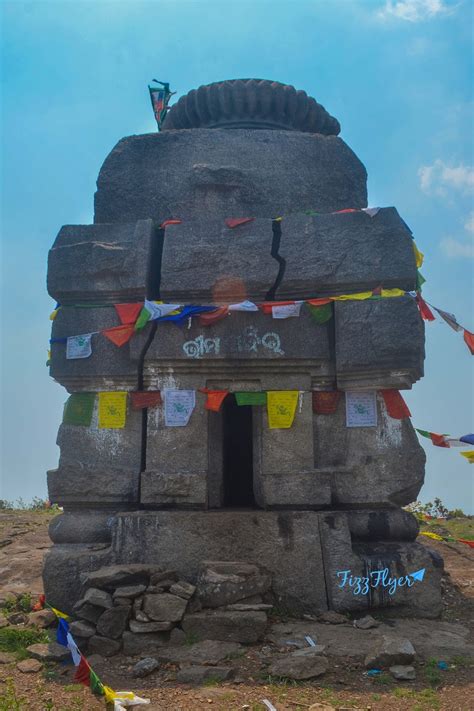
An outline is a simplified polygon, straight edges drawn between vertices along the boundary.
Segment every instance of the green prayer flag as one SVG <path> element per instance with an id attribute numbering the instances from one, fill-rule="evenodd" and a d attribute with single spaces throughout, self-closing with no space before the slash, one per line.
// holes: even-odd
<path id="1" fill-rule="evenodd" d="M 97 695 L 102 696 L 105 694 L 104 688 L 99 678 L 91 668 L 89 677 L 90 679 L 90 688 L 92 692 Z"/>
<path id="2" fill-rule="evenodd" d="M 306 304 L 310 311 L 311 316 L 317 323 L 321 325 L 327 322 L 332 318 L 333 312 L 331 303 L 320 306 L 315 306 L 310 304 Z"/>
<path id="3" fill-rule="evenodd" d="M 422 286 L 426 281 L 426 280 L 423 276 L 419 270 L 417 270 L 416 287 L 416 291 L 421 291 Z"/>
<path id="4" fill-rule="evenodd" d="M 237 405 L 241 406 L 250 405 L 266 405 L 267 399 L 266 392 L 250 391 L 244 392 L 235 392 L 234 394 L 236 399 Z"/>
<path id="5" fill-rule="evenodd" d="M 150 319 L 151 315 L 147 308 L 143 307 L 136 321 L 135 326 L 135 331 L 141 331 L 145 326 Z"/>
<path id="6" fill-rule="evenodd" d="M 65 405 L 63 417 L 63 423 L 69 425 L 90 426 L 95 402 L 96 393 L 73 393 L 68 399 Z"/>

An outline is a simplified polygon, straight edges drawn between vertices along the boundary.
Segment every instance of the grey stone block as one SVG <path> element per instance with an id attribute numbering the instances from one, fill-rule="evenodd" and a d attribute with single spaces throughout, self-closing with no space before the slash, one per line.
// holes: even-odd
<path id="1" fill-rule="evenodd" d="M 239 655 L 243 652 L 243 648 L 239 643 L 228 641 L 205 640 L 191 645 L 168 647 L 159 650 L 156 656 L 161 661 L 169 663 L 186 664 L 193 664 L 216 665 L 228 659 Z"/>
<path id="2" fill-rule="evenodd" d="M 368 654 L 365 660 L 366 668 L 372 668 L 389 667 L 399 665 L 409 665 L 415 660 L 416 652 L 411 642 L 405 638 L 390 637 L 384 634 L 381 639 L 372 652 Z"/>
<path id="3" fill-rule="evenodd" d="M 271 664 L 268 671 L 273 676 L 281 677 L 298 680 L 303 680 L 310 679 L 321 676 L 327 671 L 329 666 L 328 659 L 320 654 L 324 647 L 300 650 L 284 656 L 278 659 Z"/>
<path id="4" fill-rule="evenodd" d="M 240 561 L 204 561 L 197 579 L 197 593 L 201 602 L 204 607 L 220 607 L 246 598 L 253 595 L 262 594 L 268 591 L 271 586 L 271 576 L 266 572 L 261 570 L 257 565 L 253 565 Z"/>
<path id="5" fill-rule="evenodd" d="M 136 678 L 142 678 L 147 676 L 155 671 L 159 666 L 159 662 L 153 658 L 148 657 L 141 660 L 136 664 L 134 666 L 132 670 L 132 676 Z"/>
<path id="6" fill-rule="evenodd" d="M 62 227 L 49 254 L 48 263 L 48 293 L 61 304 L 91 301 L 108 301 L 112 303 L 119 301 L 139 301 L 145 298 L 148 272 L 151 268 L 150 260 L 154 233 L 153 220 L 145 219 L 140 221 L 127 224 L 66 225 Z"/>
<path id="7" fill-rule="evenodd" d="M 207 666 L 200 666 L 195 665 L 191 666 L 187 666 L 176 673 L 176 681 L 188 684 L 199 685 L 207 681 L 225 681 L 233 678 L 235 671 L 233 668 L 229 667 Z"/>
<path id="8" fill-rule="evenodd" d="M 130 606 L 118 606 L 105 611 L 98 620 L 97 627 L 97 632 L 102 636 L 114 639 L 119 639 L 122 635 L 126 628 L 130 613 Z"/>
<path id="9" fill-rule="evenodd" d="M 129 625 L 130 631 L 136 634 L 145 634 L 149 633 L 170 631 L 173 627 L 173 623 L 169 622 L 162 622 L 152 621 L 142 622 L 134 620 L 130 620 Z"/>
<path id="10" fill-rule="evenodd" d="M 316 216 L 292 215 L 285 218 L 281 224 L 282 233 L 279 254 L 286 262 L 283 280 L 277 291 L 277 299 L 302 299 L 327 294 L 332 295 L 369 290 L 382 286 L 387 289 L 396 288 L 413 291 L 416 284 L 416 268 L 412 236 L 394 208 L 382 208 L 376 216 L 372 217 L 363 212 L 336 214 L 324 214 Z"/>
<path id="11" fill-rule="evenodd" d="M 170 593 L 178 596 L 188 600 L 192 597 L 196 589 L 194 585 L 182 580 L 181 580 L 176 583 L 170 587 Z"/>
<path id="12" fill-rule="evenodd" d="M 111 538 L 111 531 L 112 515 L 110 512 L 94 511 L 90 512 L 83 511 L 79 512 L 65 512 L 52 519 L 49 525 L 49 536 L 54 543 L 95 543 L 110 542 Z"/>
<path id="13" fill-rule="evenodd" d="M 101 168 L 95 200 L 95 223 L 124 223 L 151 218 L 159 224 L 170 216 L 188 220 L 197 218 L 253 216 L 267 218 L 312 209 L 323 213 L 350 207 L 365 207 L 367 198 L 365 168 L 349 147 L 340 138 L 291 131 L 235 129 L 231 131 L 219 129 L 190 129 L 183 131 L 167 131 L 123 138 L 113 149 Z"/>
<path id="14" fill-rule="evenodd" d="M 267 622 L 267 616 L 265 612 L 252 612 L 209 610 L 184 616 L 182 623 L 182 627 L 185 633 L 202 640 L 206 639 L 237 642 L 247 644 L 252 644 L 263 638 L 266 630 Z"/>
<path id="15" fill-rule="evenodd" d="M 113 598 L 129 598 L 133 599 L 139 596 L 146 591 L 146 585 L 130 585 L 128 586 L 123 586 L 116 588 L 113 594 Z"/>
<path id="16" fill-rule="evenodd" d="M 279 264 L 271 255 L 273 235 L 271 219 L 259 219 L 233 229 L 227 227 L 221 219 L 213 219 L 209 217 L 205 220 L 186 221 L 179 225 L 173 225 L 166 228 L 162 257 L 161 298 L 171 303 L 182 301 L 204 303 L 236 303 L 248 299 L 252 301 L 264 301 L 267 293 L 274 286 L 279 270 Z"/>
<path id="17" fill-rule="evenodd" d="M 96 634 L 96 629 L 95 625 L 89 622 L 81 621 L 73 621 L 70 625 L 70 632 L 74 637 L 78 636 L 84 638 L 89 638 Z"/>
<path id="18" fill-rule="evenodd" d="M 112 596 L 108 593 L 102 590 L 95 588 L 89 588 L 86 592 L 84 596 L 83 601 L 92 605 L 104 608 L 105 609 L 110 609 L 113 607 L 113 603 Z"/>
<path id="19" fill-rule="evenodd" d="M 207 481 L 206 472 L 159 472 L 147 470 L 141 474 L 141 503 L 146 504 L 154 504 L 158 505 L 169 504 L 174 504 L 207 508 Z"/>
<path id="20" fill-rule="evenodd" d="M 336 366 L 338 387 L 343 390 L 392 388 L 399 389 L 409 388 L 423 375 L 424 349 L 424 327 L 414 299 L 408 297 L 384 298 L 378 300 L 335 302 L 336 344 Z"/>
<path id="21" fill-rule="evenodd" d="M 84 600 L 79 600 L 74 606 L 73 610 L 75 615 L 79 618 L 95 624 L 103 612 L 104 608 L 89 604 L 84 602 Z"/>
<path id="22" fill-rule="evenodd" d="M 88 651 L 92 654 L 97 654 L 103 657 L 110 657 L 118 654 L 121 649 L 122 645 L 120 640 L 112 639 L 97 635 L 90 638 L 88 644 Z"/>
<path id="23" fill-rule="evenodd" d="M 187 607 L 187 601 L 180 597 L 167 593 L 161 594 L 148 594 L 144 596 L 143 610 L 152 620 L 166 622 L 177 622 L 181 620 Z"/>
<path id="24" fill-rule="evenodd" d="M 158 575 L 162 573 L 162 568 L 158 566 L 147 563 L 134 563 L 130 564 L 118 564 L 105 566 L 91 572 L 85 574 L 83 581 L 86 587 L 96 587 L 107 590 L 114 590 L 119 587 L 133 585 L 138 585 L 147 584 L 154 575 Z"/>
<path id="25" fill-rule="evenodd" d="M 164 632 L 160 632 L 144 634 L 136 634 L 129 631 L 125 631 L 122 638 L 123 646 L 123 655 L 132 656 L 143 654 L 153 654 L 157 652 L 157 650 L 167 644 L 169 637 L 169 633 Z"/>

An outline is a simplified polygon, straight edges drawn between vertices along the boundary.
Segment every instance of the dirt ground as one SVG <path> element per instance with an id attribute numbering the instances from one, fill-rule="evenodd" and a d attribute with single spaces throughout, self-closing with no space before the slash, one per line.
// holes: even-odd
<path id="1" fill-rule="evenodd" d="M 269 708 L 262 701 L 267 698 L 278 711 L 306 711 L 313 704 L 319 703 L 321 711 L 355 709 L 405 711 L 474 711 L 474 661 L 460 654 L 449 660 L 449 669 L 443 672 L 436 667 L 436 659 L 420 661 L 416 664 L 417 677 L 415 682 L 396 682 L 388 673 L 372 679 L 366 676 L 363 662 L 352 657 L 331 657 L 329 670 L 323 677 L 310 683 L 291 682 L 280 683 L 266 675 L 262 660 L 266 654 L 264 644 L 246 648 L 245 654 L 231 662 L 237 669 L 236 678 L 231 682 L 212 683 L 199 687 L 191 687 L 177 683 L 173 678 L 177 667 L 170 664 L 161 666 L 158 672 L 144 679 L 131 678 L 131 669 L 137 659 L 120 657 L 98 660 L 94 666 L 102 681 L 116 689 L 132 690 L 137 694 L 150 700 L 149 711 L 199 711 L 204 708 L 219 711 L 264 711 Z M 92 711 L 104 709 L 104 702 L 92 695 L 88 689 L 73 682 L 74 669 L 71 664 L 49 665 L 36 674 L 23 674 L 16 668 L 16 661 L 0 665 L 0 711 Z M 41 572 L 43 556 L 50 543 L 47 533 L 47 526 L 52 515 L 47 512 L 0 512 L 0 598 L 5 598 L 8 593 L 31 593 L 35 598 L 42 590 Z M 444 620 L 472 628 L 474 603 L 474 550 L 462 544 L 439 542 L 421 536 L 418 541 L 441 554 L 445 562 L 443 582 Z"/>

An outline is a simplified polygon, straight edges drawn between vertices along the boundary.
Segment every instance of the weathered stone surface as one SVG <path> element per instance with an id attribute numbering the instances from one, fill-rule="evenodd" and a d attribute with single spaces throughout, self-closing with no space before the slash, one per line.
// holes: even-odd
<path id="1" fill-rule="evenodd" d="M 143 623 L 150 622 L 150 619 L 141 609 L 134 611 L 134 615 L 136 620 Z"/>
<path id="2" fill-rule="evenodd" d="M 245 216 L 270 217 L 308 210 L 327 212 L 366 205 L 366 172 L 361 162 L 340 138 L 288 131 L 236 129 L 229 131 L 206 129 L 192 129 L 188 131 L 155 133 L 124 138 L 114 148 L 102 166 L 98 180 L 98 190 L 95 197 L 95 223 L 124 223 L 151 218 L 158 224 L 171 216 L 187 220 L 199 218 L 208 219 L 210 214 L 221 218 Z"/>
<path id="3" fill-rule="evenodd" d="M 122 645 L 120 640 L 112 639 L 97 635 L 90 638 L 88 642 L 88 649 L 91 654 L 97 654 L 103 657 L 109 657 L 113 656 L 119 652 Z"/>
<path id="4" fill-rule="evenodd" d="M 56 622 L 56 616 L 51 610 L 45 609 L 32 612 L 28 614 L 28 624 L 36 627 L 43 628 L 47 628 L 53 626 Z"/>
<path id="5" fill-rule="evenodd" d="M 136 678 L 143 678 L 150 675 L 152 673 L 159 667 L 159 661 L 151 657 L 146 657 L 138 662 L 132 669 L 132 676 Z"/>
<path id="6" fill-rule="evenodd" d="M 303 299 L 325 294 L 332 295 L 371 290 L 382 285 L 385 289 L 396 288 L 413 291 L 416 284 L 416 269 L 412 236 L 394 207 L 381 209 L 374 218 L 363 212 L 339 214 L 322 214 L 316 216 L 288 215 L 281 224 L 282 233 L 279 254 L 286 262 L 284 276 L 276 294 L 278 299 Z"/>
<path id="7" fill-rule="evenodd" d="M 180 597 L 166 593 L 161 594 L 148 594 L 144 596 L 143 610 L 152 620 L 170 622 L 176 622 L 181 620 L 186 609 L 187 601 Z"/>
<path id="8" fill-rule="evenodd" d="M 225 610 L 232 611 L 238 611 L 243 612 L 256 611 L 265 612 L 270 611 L 273 607 L 273 605 L 260 603 L 261 604 L 247 604 L 236 603 L 229 605 L 225 606 Z"/>
<path id="9" fill-rule="evenodd" d="M 85 621 L 73 621 L 70 625 L 70 630 L 71 634 L 75 637 L 89 638 L 96 634 L 96 629 L 95 625 L 89 622 Z"/>
<path id="10" fill-rule="evenodd" d="M 21 612 L 15 612 L 7 616 L 7 620 L 9 624 L 14 625 L 23 625 L 28 624 L 29 618 L 28 614 Z"/>
<path id="11" fill-rule="evenodd" d="M 70 658 L 70 651 L 65 647 L 55 642 L 51 642 L 47 643 L 38 643 L 28 646 L 26 650 L 31 657 L 40 661 L 41 662 L 60 662 Z"/>
<path id="12" fill-rule="evenodd" d="M 213 610 L 187 615 L 183 618 L 182 627 L 186 634 L 192 635 L 201 640 L 209 639 L 214 640 L 231 641 L 249 644 L 254 643 L 263 638 L 267 624 L 267 615 L 263 612 L 245 612 Z"/>
<path id="13" fill-rule="evenodd" d="M 174 584 L 170 588 L 170 593 L 178 596 L 188 600 L 192 597 L 197 587 L 192 584 L 182 580 L 181 580 Z"/>
<path id="14" fill-rule="evenodd" d="M 348 624 L 349 620 L 343 615 L 332 610 L 324 612 L 318 616 L 317 621 L 324 624 Z"/>
<path id="15" fill-rule="evenodd" d="M 416 676 L 415 668 L 412 666 L 395 665 L 388 668 L 393 677 L 398 680 L 415 680 Z"/>
<path id="16" fill-rule="evenodd" d="M 93 587 L 89 587 L 86 591 L 83 599 L 85 603 L 89 604 L 106 609 L 109 609 L 113 607 L 113 600 L 111 595 L 107 592 Z"/>
<path id="17" fill-rule="evenodd" d="M 136 563 L 137 564 L 121 564 L 104 567 L 85 575 L 83 581 L 86 586 L 92 586 L 108 590 L 112 590 L 122 586 L 148 584 L 151 577 L 155 574 L 160 574 L 162 570 L 161 566 L 156 565 Z"/>
<path id="18" fill-rule="evenodd" d="M 371 616 L 369 615 L 364 616 L 364 617 L 354 620 L 354 627 L 364 630 L 378 627 L 380 623 Z"/>
<path id="19" fill-rule="evenodd" d="M 97 626 L 97 631 L 100 635 L 114 639 L 120 638 L 126 628 L 130 612 L 130 606 L 118 606 L 105 611 L 98 621 Z"/>
<path id="20" fill-rule="evenodd" d="M 204 561 L 197 580 L 197 593 L 204 607 L 218 607 L 232 603 L 252 595 L 264 593 L 270 589 L 271 583 L 271 578 L 269 574 L 261 570 L 258 566 L 242 562 Z"/>
<path id="21" fill-rule="evenodd" d="M 132 606 L 132 599 L 119 597 L 114 597 L 113 602 L 115 607 L 116 606 L 127 606 L 131 608 Z"/>
<path id="22" fill-rule="evenodd" d="M 385 633 L 409 638 L 415 648 L 418 655 L 425 659 L 435 657 L 439 659 L 449 659 L 454 656 L 461 655 L 474 658 L 474 644 L 471 640 L 470 631 L 466 625 L 437 620 L 407 619 L 394 619 L 392 629 L 385 628 Z"/>
<path id="23" fill-rule="evenodd" d="M 232 667 L 206 666 L 200 666 L 194 665 L 192 666 L 186 666 L 176 673 L 176 681 L 187 684 L 198 685 L 206 681 L 225 681 L 233 678 L 235 671 Z"/>
<path id="24" fill-rule="evenodd" d="M 271 219 L 258 219 L 239 227 L 238 231 L 228 228 L 222 219 L 211 219 L 204 220 L 186 221 L 179 225 L 173 225 L 167 228 L 163 249 L 161 286 L 160 291 L 163 299 L 171 303 L 175 300 L 187 302 L 195 301 L 203 303 L 212 302 L 236 303 L 246 299 L 254 301 L 263 301 L 275 282 L 279 271 L 279 264 L 271 255 L 273 236 Z"/>
<path id="25" fill-rule="evenodd" d="M 153 654 L 157 652 L 157 650 L 167 644 L 169 635 L 165 633 L 136 634 L 129 631 L 125 631 L 122 638 L 123 644 L 123 654 L 132 656 L 140 654 Z"/>
<path id="26" fill-rule="evenodd" d="M 184 504 L 204 508 L 207 501 L 207 484 L 205 472 L 163 472 L 148 470 L 142 473 L 141 500 L 144 504 Z"/>
<path id="27" fill-rule="evenodd" d="M 13 663 L 15 660 L 15 655 L 10 653 L 4 652 L 0 652 L 0 665 Z"/>
<path id="28" fill-rule="evenodd" d="M 408 388 L 423 375 L 424 349 L 424 327 L 415 302 L 410 296 L 393 298 L 383 298 L 379 300 L 335 302 L 335 318 L 336 366 L 338 387 L 342 390 L 391 388 L 400 389 Z"/>
<path id="29" fill-rule="evenodd" d="M 141 634 L 148 633 L 170 631 L 173 627 L 173 623 L 171 622 L 145 621 L 143 622 L 136 620 L 130 620 L 129 625 L 130 631 L 136 634 Z"/>
<path id="30" fill-rule="evenodd" d="M 170 570 L 163 570 L 155 573 L 150 576 L 150 585 L 153 586 L 160 586 L 158 587 L 168 588 L 178 580 L 178 575 L 176 571 Z"/>
<path id="31" fill-rule="evenodd" d="M 327 658 L 321 655 L 321 650 L 316 647 L 302 650 L 287 654 L 271 664 L 268 671 L 273 676 L 281 677 L 299 680 L 309 679 L 321 676 L 327 671 L 329 664 Z"/>
<path id="32" fill-rule="evenodd" d="M 384 668 L 399 665 L 409 665 L 414 661 L 416 654 L 415 650 L 411 642 L 407 639 L 403 638 L 391 637 L 387 635 L 383 635 L 377 646 L 367 656 L 365 660 L 366 668 Z"/>
<path id="33" fill-rule="evenodd" d="M 175 646 L 182 645 L 186 643 L 187 639 L 186 635 L 182 629 L 175 627 L 171 632 L 169 642 L 171 646 Z"/>
<path id="34" fill-rule="evenodd" d="M 0 617 L 0 629 L 4 628 L 2 627 L 7 627 L 9 624 L 8 620 L 6 618 L 2 617 Z"/>
<path id="35" fill-rule="evenodd" d="M 42 663 L 36 659 L 26 659 L 19 662 L 16 666 L 19 671 L 23 673 L 38 673 L 43 667 Z"/>
<path id="36" fill-rule="evenodd" d="M 135 223 L 123 224 L 67 225 L 62 227 L 49 254 L 48 263 L 48 292 L 54 299 L 62 304 L 89 301 L 107 300 L 111 303 L 118 301 L 139 301 L 145 298 L 154 231 L 153 220 L 146 219 Z"/>
<path id="37" fill-rule="evenodd" d="M 97 511 L 79 512 L 75 511 L 62 513 L 52 519 L 49 525 L 49 536 L 54 543 L 95 543 L 110 542 L 111 538 L 111 526 L 113 519 L 109 512 Z"/>
<path id="38" fill-rule="evenodd" d="M 95 624 L 103 612 L 105 608 L 92 605 L 87 603 L 82 599 L 74 606 L 73 610 L 75 615 L 79 618 Z"/>
<path id="39" fill-rule="evenodd" d="M 193 664 L 216 665 L 225 660 L 238 656 L 243 652 L 243 647 L 238 643 L 227 641 L 205 640 L 191 645 L 171 647 L 165 647 L 159 650 L 156 655 L 159 660 L 165 662 L 185 664 Z"/>
<path id="40" fill-rule="evenodd" d="M 117 587 L 113 594 L 113 598 L 130 598 L 132 599 L 137 597 L 146 591 L 146 585 L 132 585 L 128 586 Z"/>

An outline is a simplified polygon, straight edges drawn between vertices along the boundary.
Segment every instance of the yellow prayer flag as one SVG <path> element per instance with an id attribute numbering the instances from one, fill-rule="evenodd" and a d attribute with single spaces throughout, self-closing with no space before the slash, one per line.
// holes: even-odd
<path id="1" fill-rule="evenodd" d="M 59 310 L 60 309 L 54 309 L 51 313 L 49 317 L 49 318 L 51 321 L 55 320 L 56 317 Z"/>
<path id="2" fill-rule="evenodd" d="M 414 240 L 413 242 L 413 249 L 415 256 L 416 261 L 416 265 L 418 269 L 422 266 L 424 259 L 424 255 L 418 248 Z"/>
<path id="3" fill-rule="evenodd" d="M 466 451 L 460 452 L 461 455 L 467 459 L 469 463 L 474 464 L 474 450 L 469 450 L 471 451 Z"/>
<path id="4" fill-rule="evenodd" d="M 270 429 L 281 429 L 290 428 L 293 422 L 298 401 L 299 392 L 297 390 L 293 391 L 267 391 L 267 410 L 269 426 Z"/>
<path id="5" fill-rule="evenodd" d="M 443 540 L 443 538 L 439 535 L 431 532 L 423 531 L 419 533 L 420 534 L 431 538 L 435 540 Z"/>
<path id="6" fill-rule="evenodd" d="M 71 619 L 70 618 L 67 614 L 63 613 L 55 608 L 54 607 L 50 607 L 51 611 L 55 614 L 57 618 L 61 618 L 67 620 Z"/>
<path id="7" fill-rule="evenodd" d="M 98 424 L 99 428 L 105 428 L 109 429 L 124 428 L 126 420 L 127 392 L 98 392 Z"/>
<path id="8" fill-rule="evenodd" d="M 394 289 L 382 289 L 381 292 L 381 296 L 387 298 L 393 297 L 397 297 L 405 295 L 405 291 L 401 289 L 396 288 Z"/>
<path id="9" fill-rule="evenodd" d="M 372 295 L 372 291 L 365 291 L 367 292 L 362 292 L 351 294 L 337 296 L 329 297 L 331 300 L 335 301 L 358 300 L 364 300 L 370 298 Z"/>

